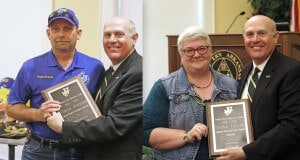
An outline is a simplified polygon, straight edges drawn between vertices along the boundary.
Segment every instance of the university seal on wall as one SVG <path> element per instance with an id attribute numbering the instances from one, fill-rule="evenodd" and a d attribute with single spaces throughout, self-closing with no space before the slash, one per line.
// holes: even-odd
<path id="1" fill-rule="evenodd" d="M 243 65 L 239 57 L 234 53 L 230 51 L 226 50 L 218 50 L 212 54 L 212 60 L 211 64 L 212 66 L 215 70 L 224 74 L 232 77 L 237 80 L 240 80 L 241 76 L 242 68 L 243 70 Z"/>

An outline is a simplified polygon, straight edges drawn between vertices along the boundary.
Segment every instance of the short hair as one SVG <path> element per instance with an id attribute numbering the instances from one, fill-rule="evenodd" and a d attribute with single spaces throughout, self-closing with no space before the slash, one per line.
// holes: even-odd
<path id="1" fill-rule="evenodd" d="M 121 21 L 125 24 L 128 25 L 128 29 L 127 26 L 126 25 L 126 30 L 127 28 L 129 33 L 129 34 L 133 35 L 137 33 L 136 32 L 135 23 L 131 20 L 129 18 L 120 16 L 115 16 L 117 17 L 113 17 L 110 19 L 105 23 L 104 28 L 105 29 L 109 23 L 112 23 L 110 22 L 114 20 Z"/>
<path id="2" fill-rule="evenodd" d="M 200 27 L 198 26 L 189 26 L 191 27 L 187 27 L 179 36 L 177 40 L 177 41 L 178 50 L 179 54 L 182 48 L 182 43 L 187 40 L 203 40 L 207 42 L 210 47 L 212 45 L 211 40 L 207 33 Z"/>
<path id="3" fill-rule="evenodd" d="M 135 24 L 132 20 L 128 19 L 129 23 L 129 33 L 131 33 L 133 35 L 136 33 Z"/>

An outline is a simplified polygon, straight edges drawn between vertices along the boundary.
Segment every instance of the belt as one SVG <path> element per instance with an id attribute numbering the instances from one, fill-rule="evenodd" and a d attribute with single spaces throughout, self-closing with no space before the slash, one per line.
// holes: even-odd
<path id="1" fill-rule="evenodd" d="M 31 133 L 29 137 L 44 145 L 49 146 L 50 149 L 57 150 L 65 150 L 71 148 L 67 145 L 63 144 L 64 143 L 60 140 L 56 140 L 46 139 L 39 136 Z"/>

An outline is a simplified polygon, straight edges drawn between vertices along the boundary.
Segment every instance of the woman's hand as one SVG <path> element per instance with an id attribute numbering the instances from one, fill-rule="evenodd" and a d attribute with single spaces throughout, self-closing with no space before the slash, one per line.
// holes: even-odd
<path id="1" fill-rule="evenodd" d="M 207 137 L 208 131 L 207 126 L 201 123 L 196 123 L 198 124 L 195 124 L 191 130 L 186 133 L 186 141 L 190 143 L 194 142 L 196 140 L 200 141 L 204 135 L 204 137 Z"/>

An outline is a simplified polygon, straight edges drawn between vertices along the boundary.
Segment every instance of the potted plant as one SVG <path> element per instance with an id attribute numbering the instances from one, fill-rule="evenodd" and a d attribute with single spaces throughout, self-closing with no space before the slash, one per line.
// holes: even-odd
<path id="1" fill-rule="evenodd" d="M 265 15 L 271 18 L 276 22 L 290 22 L 290 17 L 292 2 L 292 0 L 248 0 L 248 1 L 254 9 L 253 15 L 262 14 L 260 15 Z"/>

